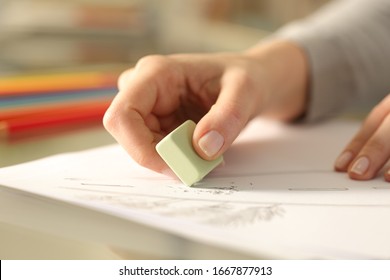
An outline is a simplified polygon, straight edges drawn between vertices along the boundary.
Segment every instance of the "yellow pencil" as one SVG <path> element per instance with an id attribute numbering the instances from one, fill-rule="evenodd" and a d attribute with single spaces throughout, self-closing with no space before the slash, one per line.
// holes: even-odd
<path id="1" fill-rule="evenodd" d="M 0 78 L 0 97 L 3 97 L 19 95 L 23 95 L 42 94 L 51 92 L 72 91 L 86 89 L 98 89 L 111 87 L 115 87 L 118 75 L 116 73 L 108 72 L 83 72 L 79 73 L 64 73 L 43 75 L 23 76 L 13 76 Z"/>

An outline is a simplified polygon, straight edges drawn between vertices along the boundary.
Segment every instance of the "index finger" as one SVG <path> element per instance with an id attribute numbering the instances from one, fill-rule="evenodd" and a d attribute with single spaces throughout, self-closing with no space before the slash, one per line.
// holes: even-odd
<path id="1" fill-rule="evenodd" d="M 339 156 L 336 160 L 335 165 L 335 170 L 340 171 L 347 171 L 350 165 L 362 149 L 380 127 L 389 113 L 390 111 L 390 93 L 371 111 L 359 130 L 349 143 L 347 145 Z"/>
<path id="2" fill-rule="evenodd" d="M 146 61 L 141 61 L 131 72 L 126 78 L 126 83 L 122 84 L 121 89 L 108 109 L 104 117 L 103 122 L 106 128 L 136 162 L 145 167 L 161 173 L 167 173 L 169 168 L 157 153 L 155 149 L 156 144 L 162 139 L 163 135 L 160 130 L 159 123 L 156 115 L 164 116 L 170 113 L 179 104 L 179 93 L 171 87 L 178 82 L 172 82 L 171 72 L 166 69 L 170 67 L 164 59 L 158 58 L 150 58 Z"/>

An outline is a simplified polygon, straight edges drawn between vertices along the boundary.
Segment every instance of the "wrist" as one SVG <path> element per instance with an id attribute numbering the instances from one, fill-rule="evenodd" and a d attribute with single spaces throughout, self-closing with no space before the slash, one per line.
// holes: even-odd
<path id="1" fill-rule="evenodd" d="M 295 120 L 305 113 L 307 104 L 308 86 L 308 77 L 309 73 L 307 59 L 303 50 L 298 46 L 291 42 L 279 41 L 273 41 L 256 46 L 246 51 L 244 55 L 258 62 L 264 70 L 262 74 L 262 78 L 267 85 L 268 96 L 263 98 L 264 102 L 259 113 L 263 115 L 287 121 Z"/>

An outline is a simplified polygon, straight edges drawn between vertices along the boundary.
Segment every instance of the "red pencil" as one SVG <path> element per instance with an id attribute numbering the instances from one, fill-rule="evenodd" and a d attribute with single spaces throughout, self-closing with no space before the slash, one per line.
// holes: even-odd
<path id="1" fill-rule="evenodd" d="M 68 108 L 65 110 L 59 110 L 53 114 L 53 112 L 48 113 L 46 112 L 0 121 L 0 138 L 11 138 L 15 136 L 35 135 L 49 130 L 57 130 L 62 127 L 74 125 L 80 125 L 88 123 L 96 123 L 101 121 L 109 105 L 110 101 L 106 101 L 102 102 L 92 102 L 89 104 L 83 104 L 85 105 L 72 108 Z"/>
<path id="2" fill-rule="evenodd" d="M 96 98 L 85 100 L 73 100 L 62 102 L 58 102 L 46 104 L 41 104 L 37 105 L 35 104 L 28 106 L 22 106 L 11 108 L 0 109 L 0 122 L 2 121 L 24 117 L 28 116 L 41 115 L 47 115 L 66 114 L 74 111 L 78 108 L 92 108 L 100 105 L 108 107 L 113 97 L 108 98 L 106 97 L 102 97 L 100 98 Z"/>

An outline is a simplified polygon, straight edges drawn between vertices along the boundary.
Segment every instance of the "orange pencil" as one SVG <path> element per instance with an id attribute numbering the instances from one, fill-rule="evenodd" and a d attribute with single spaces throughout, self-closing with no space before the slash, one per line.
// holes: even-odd
<path id="1" fill-rule="evenodd" d="M 56 92 L 74 91 L 86 89 L 99 89 L 111 87 L 116 87 L 116 84 L 118 76 L 116 73 L 102 72 L 83 72 L 81 73 L 68 73 L 44 75 L 18 76 L 4 77 L 0 78 L 0 97 L 5 96 L 40 94 Z"/>
<path id="2" fill-rule="evenodd" d="M 12 138 L 13 136 L 28 135 L 35 135 L 41 132 L 60 128 L 65 126 L 86 124 L 87 123 L 94 123 L 101 122 L 105 112 L 109 105 L 108 101 L 99 103 L 92 103 L 89 105 L 81 106 L 68 110 L 59 111 L 55 114 L 49 113 L 36 114 L 0 121 L 0 138 Z"/>

